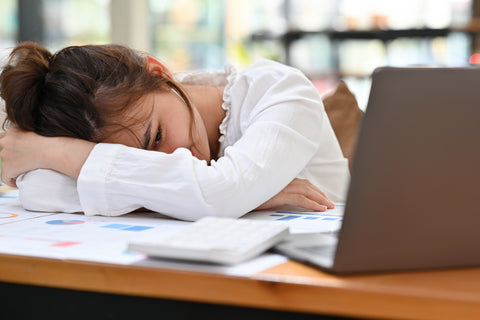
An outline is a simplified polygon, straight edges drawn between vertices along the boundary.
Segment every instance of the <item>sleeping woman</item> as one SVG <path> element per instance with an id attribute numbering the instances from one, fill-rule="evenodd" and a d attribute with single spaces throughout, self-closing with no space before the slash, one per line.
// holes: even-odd
<path id="1" fill-rule="evenodd" d="M 195 220 L 205 216 L 239 217 L 252 210 L 289 205 L 322 212 L 344 200 L 349 178 L 348 162 L 343 155 L 316 88 L 299 70 L 268 60 L 259 60 L 240 72 L 228 65 L 224 72 L 202 72 L 182 75 L 174 74 L 162 63 L 153 57 L 120 45 L 92 45 L 67 47 L 53 54 L 36 43 L 20 43 L 14 50 L 1 73 L 1 96 L 5 102 L 8 128 L 0 137 L 1 176 L 5 183 L 19 188 L 22 205 L 29 210 L 59 212 L 83 212 L 87 215 L 120 215 L 143 208 L 184 220 Z"/>

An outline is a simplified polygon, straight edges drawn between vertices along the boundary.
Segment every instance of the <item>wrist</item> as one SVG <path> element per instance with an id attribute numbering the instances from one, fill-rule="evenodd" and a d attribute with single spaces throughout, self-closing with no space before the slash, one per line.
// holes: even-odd
<path id="1" fill-rule="evenodd" d="M 53 143 L 49 146 L 53 149 L 49 152 L 46 152 L 46 167 L 64 174 L 73 178 L 77 179 L 80 173 L 82 167 L 91 151 L 94 147 L 95 143 L 80 139 L 65 137 L 52 137 Z"/>

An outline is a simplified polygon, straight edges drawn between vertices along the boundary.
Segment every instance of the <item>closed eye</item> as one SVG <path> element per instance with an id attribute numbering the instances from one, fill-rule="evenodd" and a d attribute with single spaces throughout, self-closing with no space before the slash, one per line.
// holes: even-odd
<path id="1" fill-rule="evenodd" d="M 154 145 L 156 145 L 160 142 L 162 137 L 161 131 L 162 130 L 158 129 L 156 134 L 155 137 L 154 141 Z"/>

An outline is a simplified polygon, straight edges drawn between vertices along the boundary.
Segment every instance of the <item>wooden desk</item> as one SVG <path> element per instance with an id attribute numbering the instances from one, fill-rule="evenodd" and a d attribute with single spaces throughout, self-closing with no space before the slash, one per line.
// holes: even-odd
<path id="1" fill-rule="evenodd" d="M 338 276 L 330 275 L 304 265 L 291 261 L 265 271 L 251 277 L 235 277 L 215 274 L 132 266 L 114 265 L 74 261 L 65 261 L 9 255 L 0 255 L 0 282 L 23 284 L 135 296 L 176 300 L 306 313 L 349 317 L 403 319 L 480 319 L 480 268 L 347 276 Z"/>

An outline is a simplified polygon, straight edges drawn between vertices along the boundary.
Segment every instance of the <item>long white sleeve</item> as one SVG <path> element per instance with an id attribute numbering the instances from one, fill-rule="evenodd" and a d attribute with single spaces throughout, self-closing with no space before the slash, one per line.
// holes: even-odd
<path id="1" fill-rule="evenodd" d="M 26 210 L 50 212 L 62 212 L 69 213 L 84 211 L 80 204 L 76 187 L 77 180 L 52 170 L 38 169 L 22 175 L 18 177 L 16 182 L 20 191 L 19 195 L 21 203 Z"/>

